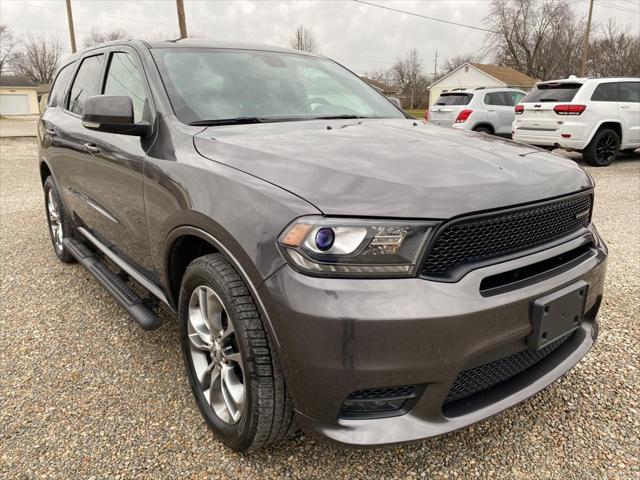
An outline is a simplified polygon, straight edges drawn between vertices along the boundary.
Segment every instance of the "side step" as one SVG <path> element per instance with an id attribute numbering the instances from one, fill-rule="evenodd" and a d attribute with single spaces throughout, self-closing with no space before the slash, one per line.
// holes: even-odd
<path id="1" fill-rule="evenodd" d="M 72 238 L 68 238 L 63 241 L 65 247 L 75 258 L 79 263 L 85 267 L 88 271 L 114 298 L 123 309 L 128 312 L 135 321 L 145 330 L 153 330 L 159 328 L 163 321 L 149 308 L 144 303 L 142 298 L 93 254 L 84 244 L 77 240 Z"/>

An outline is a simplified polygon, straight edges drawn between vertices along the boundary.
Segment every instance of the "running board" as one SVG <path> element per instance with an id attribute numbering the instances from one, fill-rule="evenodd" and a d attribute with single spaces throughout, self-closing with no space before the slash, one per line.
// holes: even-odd
<path id="1" fill-rule="evenodd" d="M 153 330 L 159 328 L 162 324 L 162 320 L 146 305 L 141 297 L 124 281 L 96 257 L 86 246 L 76 239 L 68 238 L 63 241 L 64 246 L 71 254 L 97 281 L 102 286 L 110 293 L 121 307 L 145 330 Z"/>

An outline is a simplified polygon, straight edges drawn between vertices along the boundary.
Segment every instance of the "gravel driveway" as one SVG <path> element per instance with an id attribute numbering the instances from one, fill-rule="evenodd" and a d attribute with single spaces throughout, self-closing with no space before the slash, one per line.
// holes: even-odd
<path id="1" fill-rule="evenodd" d="M 601 317 L 601 338 L 590 354 L 569 374 L 530 400 L 476 426 L 421 443 L 373 450 L 344 449 L 300 435 L 267 449 L 247 455 L 233 453 L 214 440 L 195 406 L 183 368 L 175 322 L 169 321 L 158 331 L 144 334 L 79 265 L 63 265 L 54 258 L 47 232 L 37 167 L 35 139 L 1 139 L 0 148 L 0 478 L 130 478 L 134 477 L 229 478 L 492 478 L 621 479 L 640 478 L 640 407 L 637 402 L 640 384 L 640 156 L 636 154 L 605 169 L 588 169 L 597 181 L 595 221 L 610 247 L 609 275 Z"/>

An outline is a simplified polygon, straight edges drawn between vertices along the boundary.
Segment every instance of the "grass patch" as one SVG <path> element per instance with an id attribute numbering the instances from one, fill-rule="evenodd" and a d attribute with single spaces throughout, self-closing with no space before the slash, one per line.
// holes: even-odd
<path id="1" fill-rule="evenodd" d="M 421 110 L 405 110 L 405 112 L 417 119 L 424 119 L 424 114 L 425 110 L 423 109 Z"/>

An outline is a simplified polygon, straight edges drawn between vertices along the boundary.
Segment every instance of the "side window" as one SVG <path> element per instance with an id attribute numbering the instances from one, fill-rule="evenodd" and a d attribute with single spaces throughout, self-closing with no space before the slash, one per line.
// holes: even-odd
<path id="1" fill-rule="evenodd" d="M 492 92 L 485 95 L 484 103 L 488 105 L 500 106 L 504 106 L 508 105 L 511 100 L 507 98 L 507 94 L 504 92 Z"/>
<path id="2" fill-rule="evenodd" d="M 86 98 L 97 94 L 99 77 L 104 55 L 100 54 L 95 56 L 85 58 L 82 62 L 74 80 L 70 91 L 68 109 L 72 112 L 82 115 Z"/>
<path id="3" fill-rule="evenodd" d="M 52 87 L 50 92 L 48 106 L 55 107 L 61 105 L 66 87 L 68 83 L 71 74 L 73 70 L 74 62 L 63 67 L 58 73 Z"/>
<path id="4" fill-rule="evenodd" d="M 598 85 L 592 95 L 591 100 L 594 101 L 613 102 L 617 101 L 618 93 L 618 83 L 603 83 Z"/>
<path id="5" fill-rule="evenodd" d="M 520 92 L 510 91 L 512 92 L 505 92 L 506 97 L 508 101 L 508 105 L 510 106 L 514 106 L 518 104 L 524 96 L 524 94 Z"/>
<path id="6" fill-rule="evenodd" d="M 127 95 L 132 99 L 134 111 L 134 122 L 139 122 L 143 119 L 148 102 L 145 88 L 140 71 L 131 54 L 123 52 L 116 52 L 112 54 L 104 84 L 104 94 L 123 95 Z"/>
<path id="7" fill-rule="evenodd" d="M 623 102 L 627 102 L 640 103 L 640 82 L 621 82 L 619 85 L 619 96 L 618 101 Z"/>

